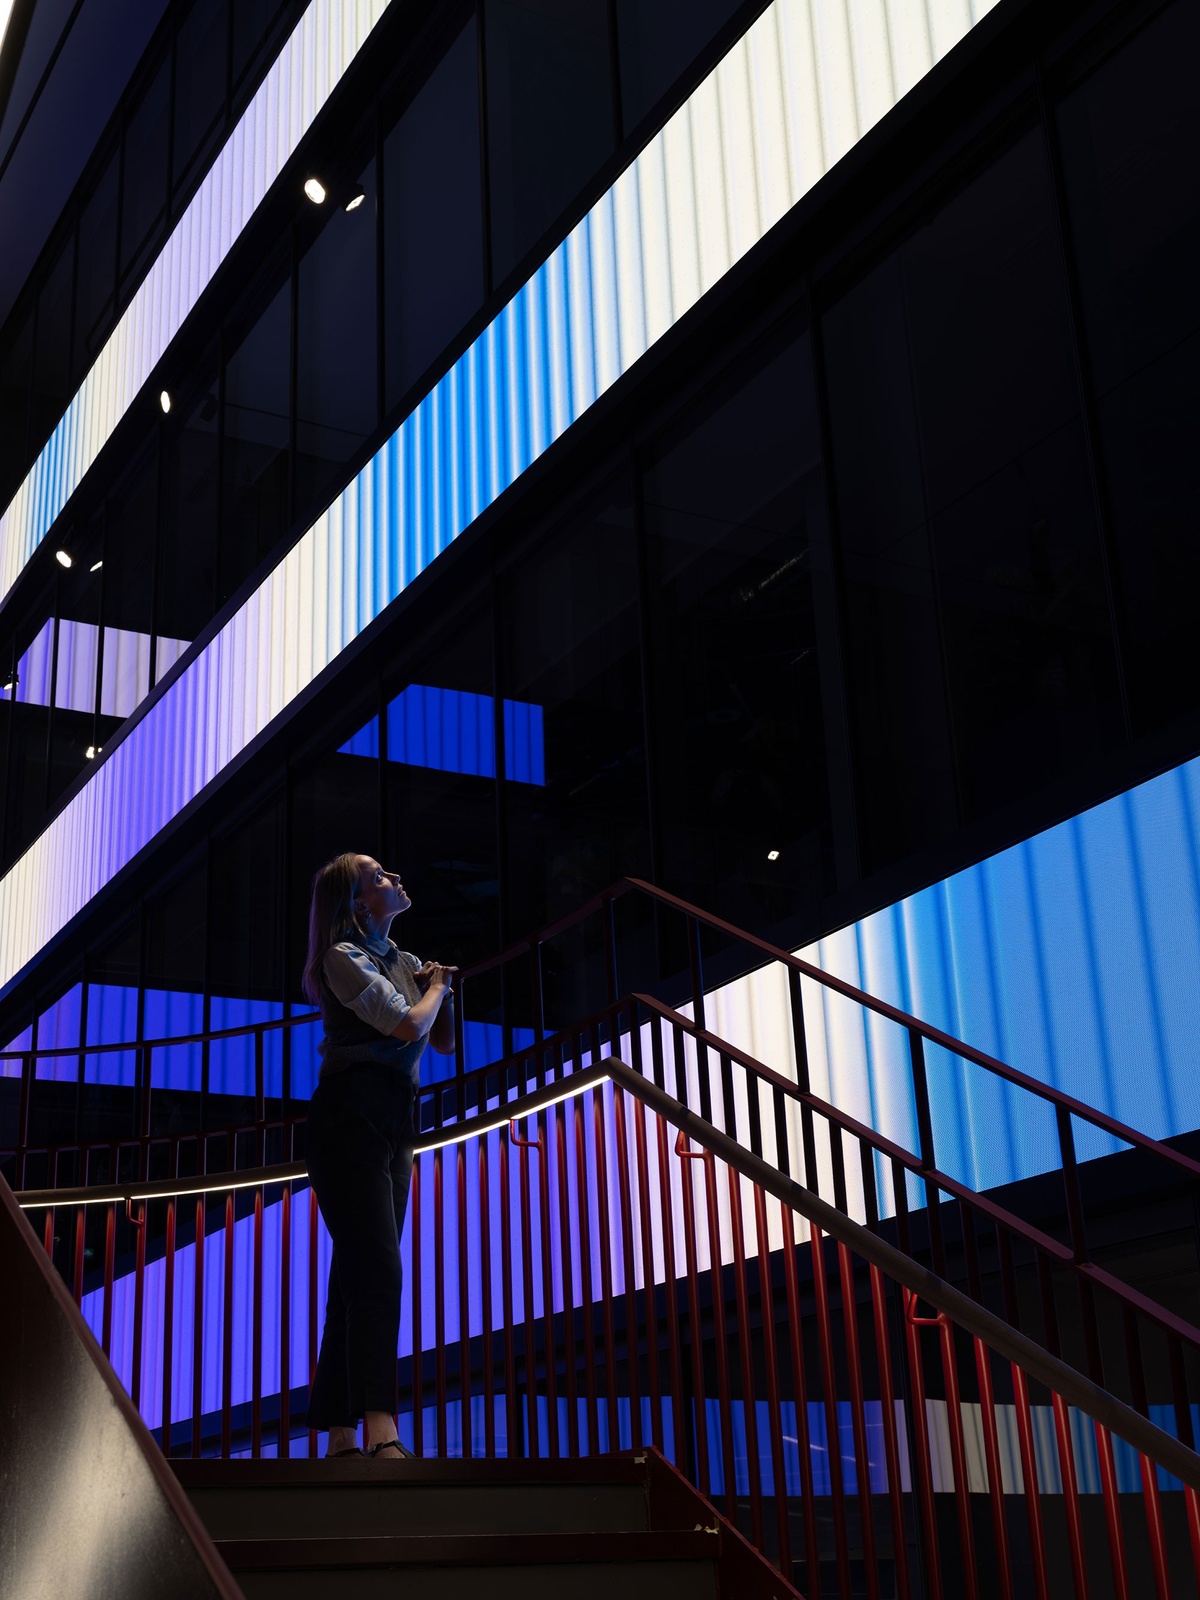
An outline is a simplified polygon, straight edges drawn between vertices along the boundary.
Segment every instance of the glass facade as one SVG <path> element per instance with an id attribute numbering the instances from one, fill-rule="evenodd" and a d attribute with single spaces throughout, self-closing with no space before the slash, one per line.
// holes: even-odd
<path id="1" fill-rule="evenodd" d="M 872 184 L 872 227 L 851 236 L 819 196 L 699 304 L 657 362 L 624 377 L 600 414 L 525 477 L 389 611 L 380 604 L 353 660 L 316 692 L 232 792 L 180 828 L 118 931 L 84 929 L 4 1003 L 2 1035 L 71 1048 L 31 1089 L 29 1138 L 38 1144 L 96 1137 L 93 1128 L 217 1130 L 239 1120 L 254 1065 L 234 1050 L 185 1046 L 157 1055 L 147 1087 L 137 1055 L 88 1057 L 86 1046 L 277 1017 L 298 1006 L 307 885 L 316 866 L 351 845 L 404 867 L 418 953 L 468 963 L 562 915 L 624 874 L 646 877 L 735 923 L 796 947 L 1195 753 L 1200 688 L 1188 661 L 1200 526 L 1191 389 L 1200 126 L 1185 66 L 1200 41 L 1182 1 L 1125 35 L 1101 7 L 1086 46 L 1059 62 L 1035 105 L 1013 87 L 966 150 L 924 133 L 920 181 L 900 194 L 882 160 L 860 180 Z M 168 413 L 72 502 L 71 565 L 5 613 L 3 868 L 10 869 L 192 642 L 210 634 L 556 245 L 688 84 L 760 9 L 488 3 L 447 9 L 381 87 L 342 161 L 345 179 L 327 210 L 300 209 L 280 229 L 254 277 L 212 313 Z M 41 301 L 85 304 L 94 321 L 112 289 L 86 267 L 45 273 L 32 323 L 23 309 L 3 332 L 0 407 L 42 406 L 49 426 L 72 381 L 75 332 L 57 349 Z M 136 116 L 170 118 L 178 152 L 156 167 L 132 114 L 121 146 L 120 204 L 144 218 L 148 239 L 171 184 L 193 181 L 227 102 L 200 73 L 188 96 L 147 91 Z M 312 1089 L 312 1040 L 275 1037 L 267 1097 L 282 1109 Z M 104 172 L 78 218 L 135 273 L 142 221 L 113 223 Z M 547 969 L 547 1020 L 587 1006 L 588 953 L 563 947 Z M 483 996 L 469 1021 L 480 1029 L 522 1029 L 529 1009 L 508 994 Z M 199 59 L 241 8 L 198 4 L 188 15 Z M 645 981 L 663 981 L 685 963 L 645 935 Z M 10 1144 L 19 1086 L 2 1082 L 0 1149 Z M 2 374 L 28 370 L 25 401 Z"/>

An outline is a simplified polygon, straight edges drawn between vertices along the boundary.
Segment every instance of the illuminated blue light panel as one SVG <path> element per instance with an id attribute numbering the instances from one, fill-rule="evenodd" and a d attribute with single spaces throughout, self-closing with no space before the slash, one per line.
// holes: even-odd
<path id="1" fill-rule="evenodd" d="M 0 521 L 0 605 L 152 373 L 185 320 L 384 11 L 389 0 L 312 0 L 152 266 Z"/>
<path id="2" fill-rule="evenodd" d="M 390 702 L 387 711 L 387 756 L 390 761 L 460 774 L 496 777 L 494 702 L 491 696 L 413 684 Z M 504 700 L 502 710 L 505 740 L 506 776 L 515 781 L 545 784 L 543 708 L 538 705 Z M 379 718 L 374 718 L 340 747 L 340 753 L 379 758 Z"/>
<path id="3" fill-rule="evenodd" d="M 123 868 L 261 736 L 408 584 L 712 287 L 913 84 L 967 32 L 991 0 L 900 0 L 869 14 L 847 0 L 775 0 L 211 641 L 177 665 L 121 739 L 110 743 L 88 782 L 0 882 L 0 990 Z M 58 867 L 66 859 L 79 868 L 65 879 Z"/>

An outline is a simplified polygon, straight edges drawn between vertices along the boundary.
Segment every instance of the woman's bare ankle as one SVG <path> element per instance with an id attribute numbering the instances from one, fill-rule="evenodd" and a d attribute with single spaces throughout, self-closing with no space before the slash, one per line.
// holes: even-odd
<path id="1" fill-rule="evenodd" d="M 377 1448 L 396 1439 L 397 1433 L 394 1417 L 388 1413 L 370 1411 L 365 1414 L 364 1423 L 364 1449 Z"/>
<path id="2" fill-rule="evenodd" d="M 357 1448 L 358 1444 L 356 1427 L 330 1427 L 328 1434 L 327 1456 L 334 1456 Z"/>

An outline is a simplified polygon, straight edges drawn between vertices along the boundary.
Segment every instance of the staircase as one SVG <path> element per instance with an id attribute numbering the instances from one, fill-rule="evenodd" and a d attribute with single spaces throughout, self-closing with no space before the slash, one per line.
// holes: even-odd
<path id="1" fill-rule="evenodd" d="M 629 1600 L 788 1600 L 797 1592 L 655 1451 L 566 1462 L 516 1461 L 178 1461 L 173 1470 L 248 1600 L 317 1600 L 349 1581 L 356 1596 L 403 1595 L 406 1600 L 563 1600 L 608 1600 L 616 1593 Z"/>
<path id="2" fill-rule="evenodd" d="M 628 879 L 567 920 L 462 975 L 463 1016 L 476 993 L 526 994 L 504 1023 L 501 1057 L 474 1066 L 460 1037 L 455 1077 L 424 1089 L 407 1229 L 399 1428 L 416 1462 L 321 1461 L 319 1437 L 296 1429 L 320 1327 L 321 1227 L 302 1159 L 302 1120 L 270 1123 L 261 1084 L 266 1032 L 306 1026 L 303 1016 L 196 1038 L 252 1034 L 260 1084 L 254 1128 L 229 1131 L 229 1171 L 205 1170 L 213 1139 L 153 1135 L 148 1089 L 134 1179 L 19 1194 L 59 1269 L 61 1296 L 112 1363 L 162 1448 L 137 1424 L 175 1494 L 206 1572 L 232 1573 L 245 1596 L 314 1594 L 347 1575 L 362 1594 L 613 1593 L 852 1600 L 1176 1600 L 1200 1579 L 1200 1326 L 1109 1264 L 1105 1181 L 1076 1160 L 1076 1129 L 1133 1148 L 1104 1159 L 1160 1174 L 1171 1205 L 1190 1216 L 1200 1163 L 866 993 L 643 883 Z M 948 1064 L 1052 1129 L 1057 1167 L 1027 1215 L 943 1162 Z M 912 1094 L 912 1136 L 871 1126 L 813 1090 L 802 982 L 826 1009 L 848 1008 Z M 729 971 L 774 976 L 778 1021 L 769 1061 L 754 1054 L 704 966 L 706 939 Z M 545 1004 L 563 939 L 592 952 L 591 1010 L 560 1027 Z M 647 949 L 675 979 L 646 986 Z M 250 1139 L 259 1164 L 235 1169 L 233 1151 Z M 148 1066 L 177 1039 L 137 1043 Z"/>

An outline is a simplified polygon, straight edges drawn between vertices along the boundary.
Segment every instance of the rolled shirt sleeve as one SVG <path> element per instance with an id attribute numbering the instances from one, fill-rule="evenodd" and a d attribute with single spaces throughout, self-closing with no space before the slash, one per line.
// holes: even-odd
<path id="1" fill-rule="evenodd" d="M 366 954 L 353 943 L 343 942 L 332 947 L 326 954 L 323 967 L 325 979 L 333 996 L 361 1020 L 389 1037 L 410 1007 L 409 999 L 388 980 Z"/>

